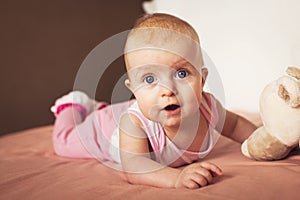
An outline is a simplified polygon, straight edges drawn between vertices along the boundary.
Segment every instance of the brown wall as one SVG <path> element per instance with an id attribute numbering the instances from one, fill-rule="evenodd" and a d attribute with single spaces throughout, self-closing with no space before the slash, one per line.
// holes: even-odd
<path id="1" fill-rule="evenodd" d="M 104 40 L 122 31 L 130 29 L 136 18 L 142 15 L 142 0 L 136 0 L 43 0 L 0 0 L 0 24 L 1 28 L 0 37 L 0 77 L 1 102 L 0 107 L 0 134 L 3 134 L 24 129 L 53 123 L 54 118 L 49 110 L 55 99 L 68 91 L 72 90 L 76 73 L 84 59 L 93 48 Z M 111 64 L 103 81 L 97 91 L 97 98 L 109 101 L 114 82 L 124 73 L 123 58 L 119 58 Z"/>

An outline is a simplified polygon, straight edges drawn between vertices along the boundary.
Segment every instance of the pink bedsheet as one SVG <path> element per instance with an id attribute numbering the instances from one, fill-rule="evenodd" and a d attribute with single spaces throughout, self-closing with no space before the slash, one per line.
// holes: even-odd
<path id="1" fill-rule="evenodd" d="M 299 151 L 295 151 L 287 158 L 283 160 L 271 162 L 261 162 L 253 161 L 244 157 L 240 151 L 240 145 L 226 138 L 221 137 L 211 154 L 205 159 L 215 163 L 223 169 L 224 175 L 216 179 L 213 184 L 196 190 L 180 189 L 165 189 L 139 185 L 132 185 L 126 182 L 120 172 L 114 170 L 95 160 L 74 159 L 70 159 L 59 157 L 54 153 L 51 139 L 52 125 L 36 128 L 8 135 L 0 138 L 0 171 L 1 175 L 0 180 L 0 199 L 144 199 L 153 199 L 157 200 L 162 199 L 237 199 L 241 200 L 246 199 L 299 199 L 298 191 L 300 188 L 300 155 Z"/>

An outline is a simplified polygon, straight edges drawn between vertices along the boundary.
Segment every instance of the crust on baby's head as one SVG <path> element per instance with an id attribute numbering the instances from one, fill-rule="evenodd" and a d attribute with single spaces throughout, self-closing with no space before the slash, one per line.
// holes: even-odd
<path id="1" fill-rule="evenodd" d="M 141 48 L 149 45 L 154 46 L 160 47 L 166 44 L 169 44 L 181 42 L 184 40 L 184 43 L 196 43 L 192 45 L 200 46 L 200 41 L 197 33 L 191 25 L 185 21 L 177 17 L 168 14 L 158 13 L 152 14 L 146 14 L 137 20 L 127 37 L 125 48 L 125 54 L 131 50 Z"/>
<path id="2" fill-rule="evenodd" d="M 188 36 L 192 38 L 197 42 L 200 43 L 200 41 L 198 35 L 196 31 L 190 24 L 183 20 L 179 18 L 172 15 L 161 13 L 155 13 L 151 14 L 146 14 L 137 20 L 133 28 L 133 31 L 138 28 L 158 28 L 172 30 Z"/>
<path id="3" fill-rule="evenodd" d="M 137 20 L 127 37 L 124 54 L 126 66 L 127 66 L 127 54 L 133 51 L 150 48 L 155 49 L 166 51 L 179 55 L 184 58 L 195 66 L 199 66 L 201 68 L 203 64 L 202 60 L 203 60 L 201 51 L 200 42 L 198 35 L 196 31 L 190 24 L 183 20 L 177 17 L 168 14 L 158 13 L 152 14 L 146 14 Z M 186 49 L 190 52 L 185 52 Z M 194 64 L 196 60 L 197 64 Z"/>

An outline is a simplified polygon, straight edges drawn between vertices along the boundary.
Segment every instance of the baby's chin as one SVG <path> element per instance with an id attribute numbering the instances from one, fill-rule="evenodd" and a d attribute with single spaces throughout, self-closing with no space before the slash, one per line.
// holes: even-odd
<path id="1" fill-rule="evenodd" d="M 181 119 L 177 119 L 171 118 L 173 119 L 165 119 L 165 120 L 161 122 L 161 124 L 164 128 L 175 129 L 179 129 L 179 128 L 181 124 Z"/>

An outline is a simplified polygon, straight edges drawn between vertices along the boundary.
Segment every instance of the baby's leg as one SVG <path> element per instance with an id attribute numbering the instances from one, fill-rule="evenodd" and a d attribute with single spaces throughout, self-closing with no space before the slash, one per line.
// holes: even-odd
<path id="1" fill-rule="evenodd" d="M 84 127 L 82 126 L 89 126 L 88 121 L 85 122 L 80 112 L 72 107 L 68 107 L 61 111 L 57 117 L 54 125 L 53 138 L 53 144 L 56 154 L 66 157 L 79 158 L 93 158 L 84 147 L 78 135 L 78 130 L 77 126 L 81 126 L 81 131 Z"/>
<path id="2" fill-rule="evenodd" d="M 86 140 L 88 141 L 94 139 L 94 135 L 96 134 L 95 129 L 90 128 L 95 126 L 92 124 L 94 123 L 90 116 L 93 110 L 101 108 L 106 106 L 108 104 L 101 102 L 97 102 L 89 98 L 85 93 L 78 91 L 73 91 L 68 94 L 63 96 L 55 101 L 55 105 L 51 106 L 51 110 L 56 117 L 53 134 L 53 143 L 55 151 L 58 155 L 67 157 L 80 158 L 94 158 L 84 147 L 81 140 Z M 84 136 L 87 135 L 87 138 Z"/>

